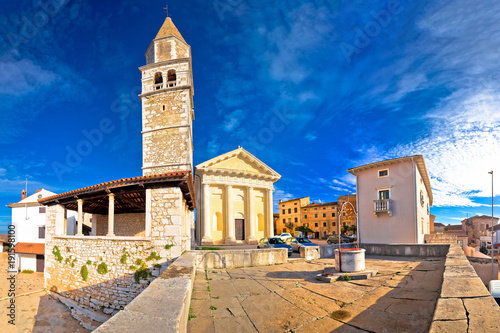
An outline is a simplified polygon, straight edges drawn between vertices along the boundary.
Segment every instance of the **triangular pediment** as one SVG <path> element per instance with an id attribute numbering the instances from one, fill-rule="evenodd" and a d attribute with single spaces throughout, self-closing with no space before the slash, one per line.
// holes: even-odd
<path id="1" fill-rule="evenodd" d="M 234 172 L 241 173 L 241 172 L 270 177 L 278 179 L 282 177 L 281 176 L 261 161 L 247 151 L 242 148 L 239 148 L 235 150 L 219 156 L 196 166 L 196 170 L 215 171 L 220 171 L 224 170 L 228 172 Z"/>

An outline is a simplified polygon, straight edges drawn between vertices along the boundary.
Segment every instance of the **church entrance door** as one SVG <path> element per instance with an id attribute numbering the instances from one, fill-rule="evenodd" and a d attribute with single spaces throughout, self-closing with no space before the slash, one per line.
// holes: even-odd
<path id="1" fill-rule="evenodd" d="M 246 220 L 242 219 L 235 219 L 235 236 L 236 240 L 244 240 L 245 238 L 244 221 Z"/>

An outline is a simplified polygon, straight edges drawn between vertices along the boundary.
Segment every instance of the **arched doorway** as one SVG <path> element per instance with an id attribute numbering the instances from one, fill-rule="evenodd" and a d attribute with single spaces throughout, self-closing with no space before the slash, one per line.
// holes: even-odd
<path id="1" fill-rule="evenodd" d="M 245 240 L 245 222 L 244 215 L 240 212 L 239 212 L 235 214 L 235 220 L 234 218 L 235 224 L 235 239 L 238 240 Z"/>

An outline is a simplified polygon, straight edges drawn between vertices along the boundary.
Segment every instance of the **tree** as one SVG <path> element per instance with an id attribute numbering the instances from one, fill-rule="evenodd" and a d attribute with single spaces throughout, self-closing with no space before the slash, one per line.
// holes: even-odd
<path id="1" fill-rule="evenodd" d="M 352 233 L 355 234 L 357 233 L 357 228 L 356 224 L 354 224 L 349 227 L 351 228 L 349 228 Z"/>
<path id="2" fill-rule="evenodd" d="M 342 234 L 346 234 L 349 229 L 349 226 L 343 225 L 341 228 L 341 232 Z"/>
<path id="3" fill-rule="evenodd" d="M 307 233 L 313 233 L 314 231 L 307 227 L 303 226 L 300 226 L 295 229 L 297 231 L 303 232 L 305 235 L 305 237 L 307 237 Z"/>

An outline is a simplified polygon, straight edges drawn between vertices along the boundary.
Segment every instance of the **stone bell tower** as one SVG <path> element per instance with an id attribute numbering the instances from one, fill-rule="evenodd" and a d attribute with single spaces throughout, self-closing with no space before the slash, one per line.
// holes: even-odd
<path id="1" fill-rule="evenodd" d="M 145 55 L 147 64 L 139 68 L 142 75 L 142 92 L 140 96 L 142 103 L 143 166 L 143 175 L 160 174 L 176 171 L 192 171 L 193 167 L 192 122 L 194 118 L 193 103 L 193 84 L 190 46 L 185 41 L 173 23 L 170 17 L 167 17 L 155 38 L 151 43 Z"/>

